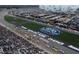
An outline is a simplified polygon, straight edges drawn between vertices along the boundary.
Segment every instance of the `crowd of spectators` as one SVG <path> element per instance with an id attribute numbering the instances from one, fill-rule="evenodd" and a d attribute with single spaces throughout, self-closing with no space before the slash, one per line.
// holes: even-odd
<path id="1" fill-rule="evenodd" d="M 41 54 L 48 53 L 43 50 L 37 47 L 36 47 L 32 44 L 25 40 L 21 37 L 18 36 L 12 32 L 5 28 L 1 26 L 0 27 L 0 53 L 3 54 Z"/>

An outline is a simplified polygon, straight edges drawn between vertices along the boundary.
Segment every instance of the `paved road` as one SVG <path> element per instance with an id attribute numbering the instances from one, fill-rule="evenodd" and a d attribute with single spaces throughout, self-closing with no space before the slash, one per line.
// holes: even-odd
<path id="1" fill-rule="evenodd" d="M 2 11 L 4 12 L 0 12 L 0 24 L 1 24 L 5 25 L 8 29 L 12 31 L 18 35 L 22 37 L 31 43 L 37 46 L 38 47 L 39 47 L 44 50 L 48 52 L 49 53 L 59 53 L 61 52 L 57 52 L 53 50 L 50 48 L 49 49 L 49 45 L 45 43 L 43 42 L 45 41 L 39 40 L 38 41 L 40 42 L 35 41 L 38 39 L 34 40 L 36 39 L 30 40 L 29 40 L 25 37 L 24 32 L 23 33 L 21 29 L 21 31 L 17 31 L 13 25 L 8 23 L 5 21 L 4 20 L 4 15 L 8 14 L 7 13 L 7 11 Z M 78 52 L 72 50 L 64 46 L 62 46 L 56 43 L 51 40 L 50 40 L 52 45 L 56 47 L 57 49 L 61 49 L 61 50 L 65 51 L 66 54 L 73 54 L 73 53 L 77 54 Z M 27 34 L 26 36 L 28 36 Z M 41 45 L 41 43 L 42 43 L 42 44 Z"/>

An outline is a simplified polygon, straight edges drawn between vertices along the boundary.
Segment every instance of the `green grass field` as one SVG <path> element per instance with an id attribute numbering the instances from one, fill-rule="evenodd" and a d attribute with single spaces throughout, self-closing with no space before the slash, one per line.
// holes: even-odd
<path id="1" fill-rule="evenodd" d="M 71 44 L 77 47 L 79 47 L 79 36 L 68 32 L 63 31 L 60 35 L 56 37 L 57 39 L 64 42 L 68 44 Z"/>
<path id="2" fill-rule="evenodd" d="M 79 47 L 79 36 L 68 32 L 62 31 L 62 32 L 59 36 L 53 37 L 56 39 L 65 43 L 73 45 L 76 47 Z M 47 27 L 46 26 L 32 22 L 29 22 L 18 18 L 17 17 L 15 21 L 14 19 L 14 17 L 10 16 L 6 16 L 4 17 L 6 21 L 10 23 L 14 22 L 14 21 L 18 24 L 20 24 L 28 28 L 29 29 L 36 31 L 43 27 Z"/>
<path id="3" fill-rule="evenodd" d="M 17 17 L 15 21 L 14 18 L 14 17 L 9 16 L 5 16 L 5 20 L 10 23 L 14 22 L 14 21 L 18 24 L 20 24 L 28 28 L 29 29 L 36 31 L 43 27 L 44 27 L 46 26 L 42 25 L 32 22 L 26 21 L 18 18 Z"/>

